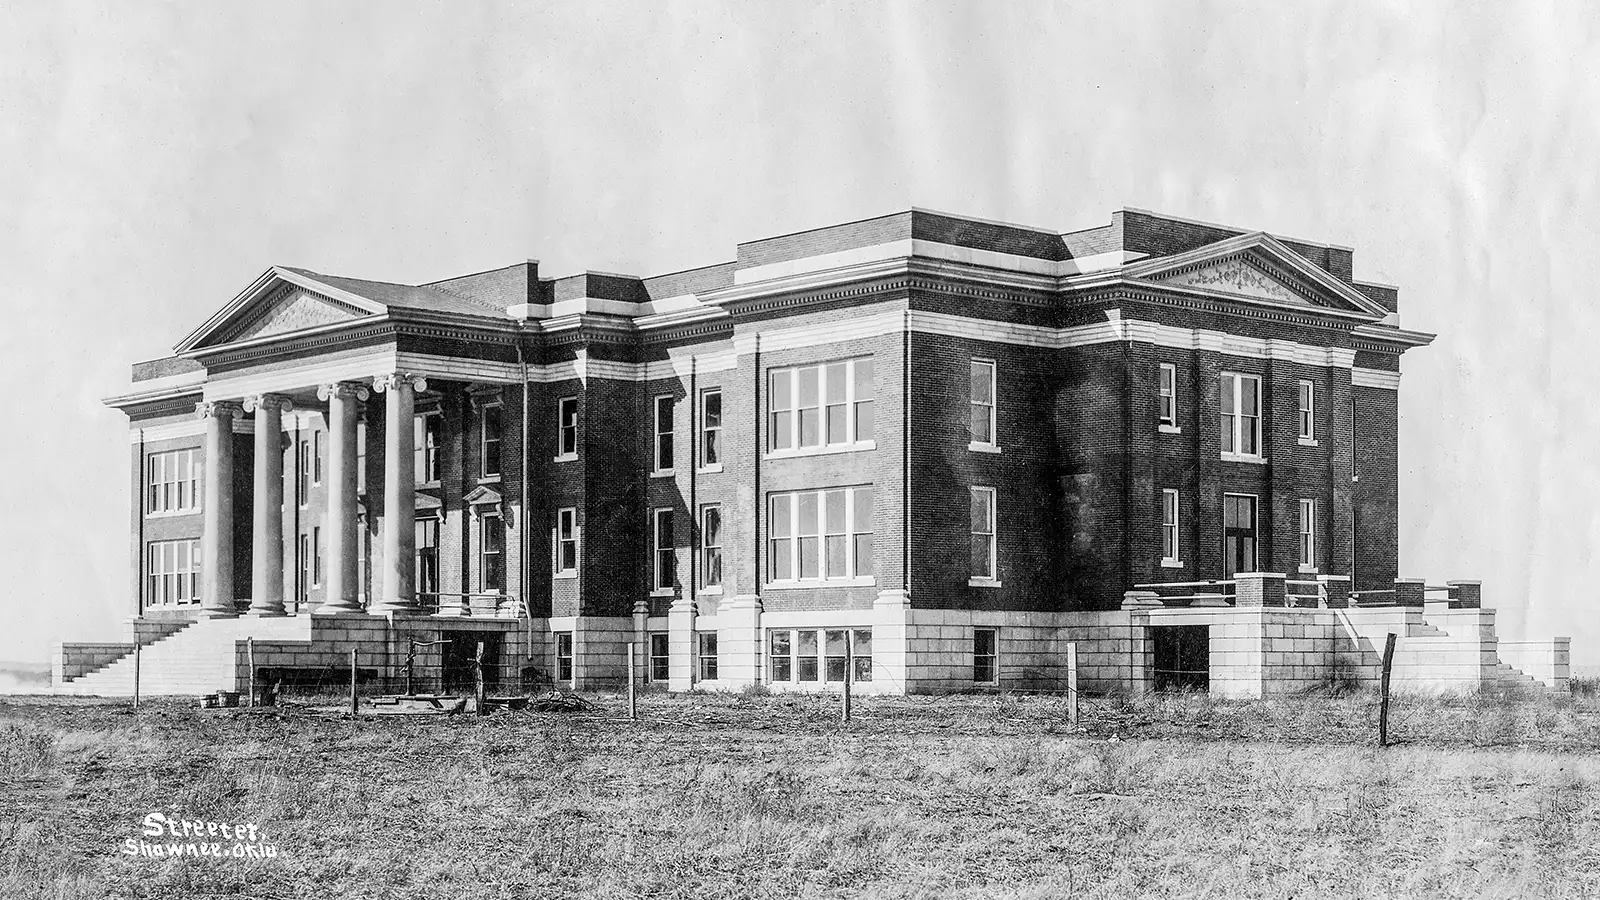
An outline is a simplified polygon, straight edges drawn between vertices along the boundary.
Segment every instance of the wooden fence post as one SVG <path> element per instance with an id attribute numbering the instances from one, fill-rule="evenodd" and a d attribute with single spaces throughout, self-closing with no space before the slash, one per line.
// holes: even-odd
<path id="1" fill-rule="evenodd" d="M 635 655 L 637 644 L 629 641 L 627 660 L 627 699 L 629 720 L 637 720 Z"/>
<path id="2" fill-rule="evenodd" d="M 1067 647 L 1067 676 L 1068 698 L 1068 718 L 1070 724 L 1077 724 L 1079 717 L 1079 699 L 1077 653 L 1076 642 L 1068 642 Z"/>
<path id="3" fill-rule="evenodd" d="M 350 652 L 350 694 L 349 699 L 351 716 L 359 716 L 359 710 L 357 688 L 358 649 L 352 648 Z"/>
<path id="4" fill-rule="evenodd" d="M 256 683 L 256 671 L 253 648 L 253 636 L 248 636 L 247 641 L 248 693 L 245 706 L 250 707 L 255 707 Z"/>
<path id="5" fill-rule="evenodd" d="M 1392 664 L 1396 643 L 1396 634 L 1391 632 L 1387 634 L 1382 663 L 1380 690 L 1381 695 L 1380 708 L 1379 735 L 1379 747 L 1388 747 L 1388 723 L 1390 704 L 1390 691 Z"/>
<path id="6" fill-rule="evenodd" d="M 483 716 L 489 714 L 486 702 L 486 691 L 483 667 L 484 643 L 481 641 L 477 643 L 474 665 L 475 681 L 476 715 Z"/>
<path id="7" fill-rule="evenodd" d="M 841 722 L 846 724 L 850 721 L 852 713 L 853 654 L 848 642 L 849 636 L 847 631 L 847 637 L 845 661 L 846 665 L 844 675 L 841 714 Z"/>
<path id="8" fill-rule="evenodd" d="M 134 671 L 133 678 L 133 709 L 138 710 L 140 701 L 141 679 L 141 654 L 142 646 L 138 641 L 137 633 L 135 639 L 133 662 Z"/>

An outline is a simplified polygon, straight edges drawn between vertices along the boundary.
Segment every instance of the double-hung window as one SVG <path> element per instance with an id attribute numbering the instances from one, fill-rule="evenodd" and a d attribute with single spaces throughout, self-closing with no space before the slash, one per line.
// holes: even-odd
<path id="1" fill-rule="evenodd" d="M 418 595 L 430 601 L 429 605 L 436 605 L 439 591 L 439 518 L 431 515 L 415 519 L 415 545 L 416 555 L 415 590 Z"/>
<path id="2" fill-rule="evenodd" d="M 576 519 L 576 508 L 561 508 L 557 514 L 557 523 L 555 531 L 554 568 L 556 577 L 570 577 L 576 574 L 578 554 L 578 529 Z"/>
<path id="3" fill-rule="evenodd" d="M 202 451 L 195 449 L 151 453 L 148 458 L 147 513 L 181 513 L 194 512 L 200 510 L 200 494 L 203 459 Z"/>
<path id="4" fill-rule="evenodd" d="M 1172 489 L 1162 489 L 1162 518 L 1161 522 L 1162 548 L 1162 564 L 1172 566 L 1181 565 L 1179 538 L 1179 491 Z"/>
<path id="5" fill-rule="evenodd" d="M 499 403 L 492 403 L 484 406 L 481 411 L 481 433 L 480 437 L 481 477 L 488 478 L 500 476 L 502 472 L 501 463 L 501 455 L 503 422 L 502 417 L 503 406 Z"/>
<path id="6" fill-rule="evenodd" d="M 1299 499 L 1299 532 L 1300 568 L 1302 572 L 1315 571 L 1317 567 L 1316 539 L 1317 521 L 1316 501 L 1312 499 Z"/>
<path id="7" fill-rule="evenodd" d="M 312 457 L 310 440 L 297 441 L 296 448 L 299 476 L 296 483 L 297 497 L 297 505 L 304 509 L 308 504 L 308 494 L 311 481 L 311 461 Z"/>
<path id="8" fill-rule="evenodd" d="M 557 460 L 574 459 L 577 455 L 578 409 L 578 397 L 565 397 L 558 400 L 557 421 Z"/>
<path id="9" fill-rule="evenodd" d="M 1315 383 L 1309 380 L 1299 380 L 1298 385 L 1298 436 L 1301 443 L 1312 444 L 1316 443 L 1315 413 Z"/>
<path id="10" fill-rule="evenodd" d="M 702 589 L 711 589 L 720 590 L 722 583 L 722 508 L 720 504 L 708 504 L 701 507 L 701 571 Z"/>
<path id="11" fill-rule="evenodd" d="M 365 493 L 367 489 L 367 424 L 364 420 L 357 423 L 356 432 L 356 488 L 359 493 Z"/>
<path id="12" fill-rule="evenodd" d="M 186 605 L 198 602 L 198 582 L 200 571 L 200 556 L 199 541 L 195 539 L 150 542 L 147 547 L 147 588 L 145 601 L 147 606 Z"/>
<path id="13" fill-rule="evenodd" d="M 574 661 L 573 632 L 558 632 L 556 636 L 557 654 L 556 681 L 567 683 L 572 682 L 574 675 Z"/>
<path id="14" fill-rule="evenodd" d="M 873 576 L 873 494 L 871 485 L 815 491 L 776 493 L 769 496 L 768 536 L 769 540 L 768 580 L 772 583 L 865 580 Z"/>
<path id="15" fill-rule="evenodd" d="M 997 449 L 996 423 L 996 386 L 997 372 L 995 361 L 973 358 L 970 363 L 970 408 L 969 419 L 970 449 L 989 450 Z"/>
<path id="16" fill-rule="evenodd" d="M 323 582 L 323 543 L 320 536 L 320 526 L 312 526 L 313 586 L 321 586 Z"/>
<path id="17" fill-rule="evenodd" d="M 697 632 L 698 681 L 714 681 L 718 679 L 718 635 L 714 632 Z"/>
<path id="18" fill-rule="evenodd" d="M 980 684 L 993 684 L 998 682 L 998 630 L 993 628 L 978 628 L 974 630 L 973 655 L 973 682 Z"/>
<path id="19" fill-rule="evenodd" d="M 673 536 L 673 510 L 669 508 L 658 508 L 653 511 L 652 520 L 652 591 L 658 594 L 671 594 L 675 582 L 676 564 L 676 553 Z"/>
<path id="20" fill-rule="evenodd" d="M 417 484 L 428 484 L 439 481 L 438 457 L 441 429 L 441 417 L 437 412 L 416 415 L 414 419 L 414 477 Z"/>
<path id="21" fill-rule="evenodd" d="M 701 417 L 701 454 L 700 465 L 705 468 L 721 467 L 722 457 L 722 394 L 720 389 L 709 389 L 702 392 L 700 409 Z"/>
<path id="22" fill-rule="evenodd" d="M 649 680 L 653 682 L 664 683 L 668 681 L 670 675 L 669 658 L 669 634 L 656 632 L 649 635 Z"/>
<path id="23" fill-rule="evenodd" d="M 313 485 L 321 485 L 323 481 L 323 460 L 324 456 L 323 443 L 323 431 L 312 431 L 312 481 Z"/>
<path id="24" fill-rule="evenodd" d="M 873 405 L 875 390 L 873 361 L 868 357 L 815 365 L 774 369 L 769 372 L 769 449 L 775 452 L 835 448 L 851 448 L 872 441 L 874 432 Z"/>
<path id="25" fill-rule="evenodd" d="M 495 514 L 484 514 L 480 520 L 480 583 L 482 593 L 502 593 L 505 588 L 504 547 L 504 528 L 502 516 Z"/>
<path id="26" fill-rule="evenodd" d="M 1162 362 L 1159 366 L 1159 425 L 1169 429 L 1177 429 L 1176 384 L 1176 365 Z"/>
<path id="27" fill-rule="evenodd" d="M 1224 459 L 1262 459 L 1261 382 L 1259 376 L 1225 372 L 1221 374 L 1220 398 L 1221 414 L 1221 454 Z"/>
<path id="28" fill-rule="evenodd" d="M 654 398 L 654 436 L 652 472 L 656 474 L 670 474 L 674 468 L 674 414 L 675 402 L 672 396 L 665 395 Z"/>
<path id="29" fill-rule="evenodd" d="M 998 581 L 997 557 L 996 492 L 993 487 L 972 487 L 970 493 L 971 567 L 970 582 L 991 583 Z"/>

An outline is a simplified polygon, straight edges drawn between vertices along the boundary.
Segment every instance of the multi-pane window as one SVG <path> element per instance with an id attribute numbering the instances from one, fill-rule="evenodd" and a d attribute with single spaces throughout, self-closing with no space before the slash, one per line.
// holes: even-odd
<path id="1" fill-rule="evenodd" d="M 722 394 L 720 389 L 712 389 L 701 392 L 701 430 L 702 440 L 700 465 L 708 467 L 720 465 L 722 456 Z"/>
<path id="2" fill-rule="evenodd" d="M 311 541 L 313 564 L 312 584 L 319 587 L 323 582 L 323 543 L 320 537 L 320 526 L 313 526 L 311 534 Z"/>
<path id="3" fill-rule="evenodd" d="M 973 682 L 981 684 L 992 684 L 998 681 L 998 630 L 991 628 L 978 628 L 974 630 L 973 655 Z"/>
<path id="4" fill-rule="evenodd" d="M 504 555 L 504 526 L 502 517 L 497 514 L 484 514 L 480 520 L 480 574 L 481 592 L 486 593 L 503 593 L 505 586 Z"/>
<path id="5" fill-rule="evenodd" d="M 436 598 L 439 591 L 439 532 L 440 520 L 432 516 L 415 519 L 415 538 L 416 556 L 415 589 L 418 595 L 428 598 Z"/>
<path id="6" fill-rule="evenodd" d="M 557 437 L 558 459 L 577 456 L 578 397 L 565 397 L 558 400 L 558 413 L 557 417 L 558 433 Z"/>
<path id="7" fill-rule="evenodd" d="M 364 421 L 358 423 L 356 429 L 356 483 L 358 492 L 365 492 L 367 487 L 367 425 Z"/>
<path id="8" fill-rule="evenodd" d="M 769 373 L 769 448 L 776 451 L 828 447 L 842 447 L 871 440 L 874 434 L 873 403 L 875 389 L 873 361 L 868 357 L 818 365 L 775 369 Z"/>
<path id="9" fill-rule="evenodd" d="M 722 507 L 718 504 L 708 504 L 701 507 L 701 564 L 702 586 L 706 588 L 719 588 L 722 583 Z"/>
<path id="10" fill-rule="evenodd" d="M 297 480 L 297 501 L 299 506 L 303 508 L 308 505 L 308 491 L 311 481 L 311 473 L 312 455 L 310 441 L 308 439 L 297 442 L 296 449 L 299 465 L 299 476 Z"/>
<path id="11" fill-rule="evenodd" d="M 846 629 L 769 630 L 767 643 L 768 681 L 776 683 L 842 683 L 849 672 L 852 681 L 863 682 L 872 681 L 872 632 L 870 628 Z"/>
<path id="12" fill-rule="evenodd" d="M 414 416 L 414 478 L 417 483 L 424 484 L 439 481 L 438 456 L 441 428 L 441 416 L 435 412 Z"/>
<path id="13" fill-rule="evenodd" d="M 500 475 L 502 471 L 501 464 L 501 451 L 503 434 L 502 405 L 497 402 L 483 407 L 481 411 L 481 431 L 480 438 L 481 460 L 481 475 L 486 478 Z"/>
<path id="14" fill-rule="evenodd" d="M 321 485 L 323 481 L 324 455 L 323 431 L 312 431 L 311 439 L 312 484 Z"/>
<path id="15" fill-rule="evenodd" d="M 1180 561 L 1179 533 L 1179 491 L 1165 488 L 1162 492 L 1162 516 L 1161 525 L 1163 562 L 1174 562 Z"/>
<path id="16" fill-rule="evenodd" d="M 201 508 L 201 478 L 203 467 L 203 452 L 197 449 L 150 453 L 147 464 L 147 513 L 194 512 Z"/>
<path id="17" fill-rule="evenodd" d="M 815 491 L 776 493 L 769 496 L 769 582 L 840 580 L 870 577 L 873 573 L 873 494 L 871 485 Z"/>
<path id="18" fill-rule="evenodd" d="M 653 511 L 652 522 L 652 589 L 662 592 L 670 591 L 674 585 L 676 566 L 676 552 L 673 540 L 673 510 L 669 508 L 658 508 Z"/>
<path id="19" fill-rule="evenodd" d="M 312 563 L 311 538 L 309 534 L 301 533 L 299 537 L 299 543 L 297 587 L 297 595 L 302 602 L 308 599 L 311 586 L 311 569 Z"/>
<path id="20" fill-rule="evenodd" d="M 648 664 L 649 680 L 653 682 L 667 682 L 670 676 L 669 661 L 669 635 L 665 633 L 650 633 L 649 638 L 649 657 Z"/>
<path id="21" fill-rule="evenodd" d="M 1224 457 L 1260 458 L 1262 454 L 1261 435 L 1261 382 L 1258 376 L 1224 372 L 1221 376 L 1221 452 Z"/>
<path id="22" fill-rule="evenodd" d="M 1300 566 L 1304 569 L 1313 569 L 1317 567 L 1316 544 L 1316 501 L 1312 499 L 1300 499 L 1299 504 L 1299 532 Z"/>
<path id="23" fill-rule="evenodd" d="M 970 439 L 973 444 L 993 447 L 996 443 L 996 365 L 992 360 L 972 359 L 970 365 L 970 408 L 969 425 Z"/>
<path id="24" fill-rule="evenodd" d="M 570 576 L 576 573 L 578 553 L 577 516 L 576 508 L 563 508 L 558 511 L 555 538 L 555 574 L 559 576 Z"/>
<path id="25" fill-rule="evenodd" d="M 697 632 L 697 639 L 698 681 L 713 681 L 718 679 L 718 635 L 714 632 Z"/>
<path id="26" fill-rule="evenodd" d="M 971 577 L 980 580 L 997 580 L 996 490 L 990 487 L 972 487 L 970 493 L 971 543 Z"/>
<path id="27" fill-rule="evenodd" d="M 674 467 L 674 397 L 664 395 L 656 397 L 654 401 L 654 440 L 653 471 L 659 473 L 670 472 Z"/>
<path id="28" fill-rule="evenodd" d="M 1308 441 L 1315 439 L 1315 384 L 1309 380 L 1299 380 L 1298 385 L 1298 420 L 1299 428 L 1298 435 L 1300 439 Z"/>
<path id="29" fill-rule="evenodd" d="M 573 669 L 574 654 L 573 649 L 573 634 L 569 632 L 560 632 L 556 634 L 557 655 L 556 680 L 560 682 L 571 682 L 574 676 Z"/>
<path id="30" fill-rule="evenodd" d="M 1159 366 L 1159 424 L 1173 427 L 1177 426 L 1176 391 L 1176 368 L 1174 364 L 1162 363 Z"/>
<path id="31" fill-rule="evenodd" d="M 198 540 L 151 541 L 147 548 L 147 605 L 180 605 L 197 603 L 200 569 L 200 549 Z"/>

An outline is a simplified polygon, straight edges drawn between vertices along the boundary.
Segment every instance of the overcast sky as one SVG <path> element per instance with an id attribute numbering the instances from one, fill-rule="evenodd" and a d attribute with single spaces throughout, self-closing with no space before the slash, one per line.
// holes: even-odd
<path id="1" fill-rule="evenodd" d="M 1600 231 L 1600 32 L 1591 7 L 1480 4 L 1477 18 L 1441 4 L 838 4 L 400 4 L 0 4 L 0 382 L 5 388 L 0 659 L 47 660 L 52 641 L 114 639 L 129 609 L 127 420 L 99 401 L 127 384 L 129 363 L 160 356 L 272 263 L 412 283 L 538 258 L 546 276 L 591 269 L 650 274 L 732 259 L 736 242 L 919 206 L 1064 230 L 1095 226 L 1126 205 L 1355 247 L 1356 277 L 1401 285 L 1402 325 L 1440 333 L 1434 346 L 1406 353 L 1401 398 L 1402 575 L 1482 579 L 1506 634 L 1573 635 L 1575 663 L 1600 663 L 1600 560 L 1600 412 L 1595 405 Z"/>

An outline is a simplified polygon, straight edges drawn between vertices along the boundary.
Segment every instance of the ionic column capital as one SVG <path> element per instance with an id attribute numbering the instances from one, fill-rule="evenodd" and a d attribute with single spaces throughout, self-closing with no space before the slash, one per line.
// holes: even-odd
<path id="1" fill-rule="evenodd" d="M 346 399 L 353 399 L 364 401 L 370 397 L 371 393 L 365 384 L 357 382 L 335 382 L 319 385 L 317 395 L 319 400 L 327 401 L 336 396 Z"/>
<path id="2" fill-rule="evenodd" d="M 293 411 L 294 405 L 292 398 L 286 395 L 273 393 L 264 393 L 245 397 L 243 401 L 243 407 L 246 412 L 254 412 L 265 409 L 275 408 L 281 413 L 287 413 Z"/>
<path id="3" fill-rule="evenodd" d="M 214 401 L 202 401 L 195 404 L 195 414 L 197 419 L 218 418 L 233 418 L 242 415 L 243 409 L 239 401 L 229 400 L 218 400 Z"/>
<path id="4" fill-rule="evenodd" d="M 427 382 L 425 377 L 413 373 L 395 372 L 376 375 L 373 379 L 373 386 L 376 391 L 381 393 L 408 383 L 413 387 L 414 391 L 418 392 L 427 391 Z"/>

